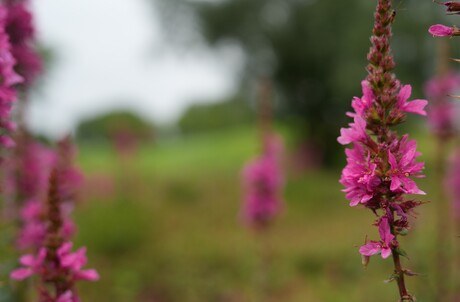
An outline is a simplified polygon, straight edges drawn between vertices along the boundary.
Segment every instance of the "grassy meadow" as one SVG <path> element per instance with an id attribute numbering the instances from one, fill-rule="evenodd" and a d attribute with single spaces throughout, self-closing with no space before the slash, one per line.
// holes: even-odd
<path id="1" fill-rule="evenodd" d="M 263 301 L 302 302 L 397 301 L 397 285 L 382 282 L 392 273 L 392 261 L 373 257 L 367 269 L 363 269 L 357 246 L 363 243 L 366 235 L 373 239 L 377 239 L 377 229 L 370 226 L 374 218 L 371 212 L 362 208 L 350 208 L 338 182 L 341 169 L 308 171 L 302 174 L 293 172 L 293 164 L 286 160 L 287 176 L 284 213 L 266 236 L 250 232 L 238 219 L 241 195 L 239 174 L 243 163 L 258 153 L 256 128 L 241 127 L 230 130 L 142 146 L 130 159 L 122 158 L 108 145 L 80 145 L 79 164 L 86 174 L 86 181 L 81 193 L 81 201 L 74 215 L 79 228 L 76 244 L 88 246 L 89 267 L 96 267 L 102 276 L 100 282 L 79 284 L 83 301 L 196 302 L 251 302 Z M 434 262 L 435 206 L 433 202 L 417 209 L 420 215 L 413 223 L 414 229 L 401 243 L 411 258 L 403 263 L 421 275 L 408 280 L 409 288 L 420 301 L 433 301 L 434 278 L 432 274 Z M 432 140 L 420 131 L 420 150 L 425 153 L 423 159 L 428 161 L 427 173 L 429 173 L 432 154 Z M 427 200 L 435 198 L 435 182 L 433 178 L 420 180 L 421 188 L 428 192 Z M 288 153 L 292 151 L 289 135 L 284 130 Z"/>

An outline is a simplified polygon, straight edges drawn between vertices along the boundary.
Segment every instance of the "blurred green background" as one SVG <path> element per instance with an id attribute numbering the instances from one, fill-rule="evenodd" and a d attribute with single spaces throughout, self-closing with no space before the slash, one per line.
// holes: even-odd
<path id="1" fill-rule="evenodd" d="M 362 267 L 358 248 L 368 234 L 370 238 L 377 236 L 373 213 L 362 208 L 350 208 L 338 182 L 345 159 L 343 148 L 336 141 L 340 128 L 347 123 L 346 112 L 353 96 L 360 95 L 360 82 L 366 75 L 366 57 L 376 1 L 362 0 L 225 0 L 219 1 L 145 0 L 159 13 L 168 52 L 184 52 L 197 47 L 217 51 L 227 48 L 241 51 L 244 63 L 235 91 L 225 98 L 216 100 L 197 100 L 173 123 L 163 124 L 147 120 L 129 111 L 117 110 L 83 120 L 75 131 L 80 151 L 78 162 L 86 176 L 75 218 L 78 225 L 77 245 L 88 246 L 89 267 L 95 267 L 101 274 L 100 282 L 79 284 L 83 301 L 196 302 L 243 302 L 264 301 L 303 302 L 398 301 L 396 284 L 383 284 L 393 271 L 391 261 L 373 257 L 367 270 Z M 282 135 L 287 147 L 284 163 L 287 179 L 284 197 L 286 204 L 284 212 L 266 236 L 256 234 L 243 225 L 238 218 L 242 192 L 240 175 L 243 164 L 260 152 L 256 107 L 258 81 L 262 78 L 272 79 L 275 127 Z M 393 48 L 397 65 L 396 72 L 401 81 L 414 85 L 413 98 L 423 98 L 422 85 L 434 73 L 436 61 L 436 41 L 426 32 L 429 24 L 456 22 L 442 15 L 442 9 L 430 1 L 406 0 L 393 2 L 398 15 L 394 28 Z M 421 301 L 434 301 L 435 218 L 432 202 L 420 207 L 418 218 L 411 221 L 414 228 L 401 243 L 411 259 L 404 259 L 404 264 L 421 275 L 409 279 L 408 288 Z M 427 162 L 426 179 L 420 180 L 420 188 L 427 192 L 426 201 L 431 201 L 439 189 L 432 177 L 433 145 L 423 120 L 411 117 L 408 124 L 400 128 L 418 140 L 423 160 Z M 452 53 L 460 54 L 460 44 L 451 39 Z"/>
<path id="2" fill-rule="evenodd" d="M 120 161 L 119 156 L 110 145 L 82 145 L 79 162 L 86 173 L 86 184 L 82 193 L 83 200 L 75 215 L 79 226 L 78 244 L 87 246 L 91 267 L 97 267 L 102 277 L 98 283 L 80 284 L 84 301 L 342 301 L 397 301 L 396 284 L 383 284 L 392 272 L 392 261 L 373 257 L 368 268 L 364 270 L 356 247 L 363 243 L 366 235 L 377 237 L 375 228 L 371 226 L 373 214 L 362 208 L 350 208 L 338 185 L 339 170 L 317 170 L 298 173 L 289 168 L 292 163 L 286 162 L 289 177 L 285 193 L 286 207 L 283 214 L 264 239 L 242 225 L 238 219 L 241 195 L 240 172 L 242 164 L 258 152 L 257 132 L 255 127 L 236 127 L 233 129 L 153 144 L 143 144 L 128 162 Z M 403 260 L 407 266 L 422 275 L 409 279 L 409 289 L 418 296 L 418 301 L 433 301 L 434 230 L 433 204 L 429 203 L 419 209 L 419 218 L 412 221 L 414 229 L 407 238 L 400 241 L 412 260 Z M 419 129 L 416 135 L 428 164 L 427 175 L 431 173 L 430 159 L 432 155 L 429 136 Z M 420 186 L 429 193 L 427 199 L 436 194 L 436 186 L 431 177 L 420 182 Z M 261 257 L 266 257 L 267 246 L 270 260 L 266 272 L 265 286 L 261 287 Z M 291 148 L 293 139 L 286 127 L 279 128 Z"/>

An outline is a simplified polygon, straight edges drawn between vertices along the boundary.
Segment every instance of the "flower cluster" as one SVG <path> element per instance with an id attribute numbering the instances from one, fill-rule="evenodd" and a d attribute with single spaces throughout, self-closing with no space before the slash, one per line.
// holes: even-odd
<path id="1" fill-rule="evenodd" d="M 358 250 L 368 262 L 368 257 L 379 253 L 384 259 L 392 254 L 402 301 L 414 299 L 407 291 L 404 282 L 404 275 L 406 270 L 402 269 L 399 259 L 401 251 L 397 235 L 406 235 L 409 229 L 408 216 L 413 214 L 412 209 L 419 206 L 421 202 L 404 199 L 407 194 L 425 194 L 415 183 L 414 178 L 422 177 L 423 163 L 417 162 L 417 157 L 421 155 L 416 149 L 416 142 L 409 139 L 408 135 L 400 136 L 390 128 L 405 121 L 407 112 L 425 116 L 427 101 L 419 99 L 410 101 L 411 85 L 402 85 L 395 77 L 392 71 L 395 66 L 390 47 L 391 27 L 395 15 L 391 9 L 391 0 L 379 0 L 376 11 L 373 34 L 371 38 L 372 46 L 368 55 L 369 64 L 367 68 L 369 75 L 361 84 L 363 96 L 352 99 L 352 107 L 355 111 L 346 114 L 354 119 L 348 128 L 342 128 L 338 142 L 344 145 L 352 144 L 352 148 L 346 149 L 347 163 L 340 180 L 351 206 L 361 205 L 373 211 L 378 217 L 375 223 L 379 230 L 380 238 L 366 243 Z"/>
<path id="2" fill-rule="evenodd" d="M 0 86 L 0 145 L 4 147 L 14 147 L 14 142 L 8 134 L 8 132 L 15 129 L 15 125 L 11 121 L 10 116 L 13 102 L 17 100 L 17 94 L 14 86 L 19 83 L 23 82 L 23 78 L 15 72 L 16 60 L 12 53 L 12 48 L 6 28 L 8 13 L 7 9 L 4 5 L 0 5 Z"/>
<path id="3" fill-rule="evenodd" d="M 62 176 L 59 164 L 52 171 L 49 180 L 49 186 L 47 200 L 44 209 L 43 222 L 45 229 L 45 237 L 41 247 L 37 250 L 36 254 L 28 254 L 21 257 L 20 262 L 23 267 L 17 269 L 12 272 L 10 276 L 12 279 L 20 281 L 34 275 L 39 277 L 40 281 L 38 290 L 39 294 L 39 302 L 78 302 L 79 300 L 75 287 L 76 281 L 82 280 L 95 281 L 99 279 L 98 273 L 94 269 L 82 270 L 87 261 L 86 254 L 86 248 L 81 248 L 75 252 L 72 252 L 72 244 L 66 236 L 66 222 L 68 218 L 63 206 L 65 195 L 62 195 L 62 189 L 61 182 L 66 181 Z"/>
<path id="4" fill-rule="evenodd" d="M 433 78 L 428 81 L 425 86 L 425 93 L 431 100 L 429 109 L 428 122 L 433 133 L 440 137 L 447 138 L 455 135 L 457 131 L 456 126 L 457 106 L 447 97 L 452 94 L 456 89 L 460 88 L 460 75 L 450 72 Z"/>
<path id="5" fill-rule="evenodd" d="M 46 228 L 43 222 L 43 218 L 42 201 L 46 196 L 49 175 L 53 166 L 56 164 L 56 155 L 51 149 L 35 141 L 28 135 L 24 133 L 18 137 L 17 157 L 14 162 L 15 170 L 10 172 L 16 175 L 15 199 L 18 204 L 22 205 L 19 215 L 20 229 L 17 240 L 17 244 L 20 249 L 27 249 L 31 248 L 37 250 L 43 243 L 45 236 Z"/>
<path id="6" fill-rule="evenodd" d="M 264 153 L 259 157 L 253 160 L 246 165 L 243 171 L 243 185 L 245 189 L 245 199 L 243 204 L 242 215 L 245 222 L 257 229 L 265 227 L 275 218 L 282 208 L 281 191 L 284 182 L 280 165 L 280 160 L 283 149 L 282 143 L 279 137 L 272 135 L 267 137 L 264 148 Z"/>
<path id="7" fill-rule="evenodd" d="M 44 220 L 44 211 L 42 202 L 46 197 L 48 186 L 48 179 L 51 171 L 56 165 L 59 176 L 59 194 L 61 201 L 61 210 L 64 212 L 63 233 L 64 238 L 69 239 L 75 233 L 75 227 L 69 216 L 74 206 L 76 199 L 76 190 L 80 185 L 82 178 L 80 171 L 73 165 L 73 161 L 75 153 L 75 148 L 68 137 L 59 142 L 57 152 L 36 141 L 26 133 L 24 133 L 18 137 L 17 157 L 15 162 L 17 179 L 15 191 L 16 201 L 22 205 L 19 215 L 21 228 L 18 235 L 17 244 L 20 249 L 29 249 L 38 250 L 43 244 L 46 233 L 46 228 Z"/>
<path id="8" fill-rule="evenodd" d="M 35 28 L 34 28 L 32 15 L 27 6 L 27 1 L 10 2 L 5 6 L 7 10 L 6 31 L 10 38 L 12 53 L 17 62 L 15 69 L 24 79 L 24 85 L 29 86 L 33 83 L 42 70 L 42 60 L 40 55 L 36 49 L 35 42 Z"/>

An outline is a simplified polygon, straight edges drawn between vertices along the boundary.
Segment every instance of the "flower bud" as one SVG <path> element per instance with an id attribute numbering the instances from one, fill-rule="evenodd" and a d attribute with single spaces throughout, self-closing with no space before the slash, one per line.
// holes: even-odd
<path id="1" fill-rule="evenodd" d="M 460 30 L 455 27 L 450 27 L 440 24 L 435 24 L 437 25 L 433 25 L 429 28 L 428 32 L 434 36 L 441 37 L 448 36 L 450 37 L 455 36 L 459 36 L 460 34 Z"/>

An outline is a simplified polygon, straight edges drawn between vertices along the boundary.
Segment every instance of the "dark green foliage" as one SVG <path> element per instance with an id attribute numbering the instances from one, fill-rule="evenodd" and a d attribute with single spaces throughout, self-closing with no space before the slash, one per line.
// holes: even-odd
<path id="1" fill-rule="evenodd" d="M 247 103 L 240 98 L 233 98 L 233 99 L 217 103 L 192 105 L 182 116 L 178 122 L 178 125 L 182 133 L 187 134 L 204 132 L 212 130 L 219 130 L 232 127 L 236 125 L 249 124 L 254 118 L 254 114 Z"/>
<path id="2" fill-rule="evenodd" d="M 114 111 L 109 113 L 92 118 L 85 121 L 81 122 L 77 129 L 77 139 L 87 141 L 106 141 L 114 138 L 114 136 L 121 134 L 128 134 L 139 139 L 153 139 L 154 131 L 153 125 L 143 119 L 137 114 L 127 111 Z"/>

